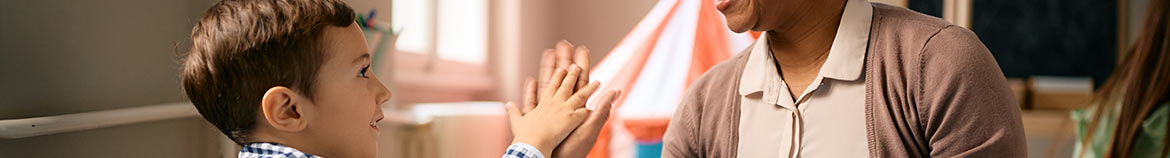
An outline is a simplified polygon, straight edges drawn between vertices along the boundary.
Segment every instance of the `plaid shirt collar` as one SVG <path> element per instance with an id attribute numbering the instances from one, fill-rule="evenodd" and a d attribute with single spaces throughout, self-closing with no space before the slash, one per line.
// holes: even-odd
<path id="1" fill-rule="evenodd" d="M 321 158 L 321 157 L 308 154 L 302 152 L 294 148 L 273 143 L 268 143 L 265 142 L 261 143 L 251 143 L 243 146 L 238 155 L 239 158 Z"/>

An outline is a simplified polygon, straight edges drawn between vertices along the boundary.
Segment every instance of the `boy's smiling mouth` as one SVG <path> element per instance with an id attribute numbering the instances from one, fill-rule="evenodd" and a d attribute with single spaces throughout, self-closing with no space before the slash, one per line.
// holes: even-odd
<path id="1" fill-rule="evenodd" d="M 375 129 L 376 130 L 380 129 L 379 128 L 377 125 L 380 121 L 384 119 L 384 116 L 378 116 L 375 120 L 369 123 L 369 125 L 370 127 Z"/>

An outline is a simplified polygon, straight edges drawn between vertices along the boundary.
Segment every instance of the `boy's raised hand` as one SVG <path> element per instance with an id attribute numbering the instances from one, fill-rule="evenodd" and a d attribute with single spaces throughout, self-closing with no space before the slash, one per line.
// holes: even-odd
<path id="1" fill-rule="evenodd" d="M 558 158 L 582 158 L 586 156 L 594 146 L 600 132 L 607 121 L 610 115 L 612 105 L 616 99 L 620 96 L 621 91 L 617 90 L 608 90 L 593 104 L 597 109 L 589 111 L 589 115 L 581 125 L 574 130 L 569 135 L 560 145 L 556 147 L 552 155 Z M 576 89 L 581 90 L 586 87 L 585 82 L 589 80 L 589 71 L 591 65 L 589 59 L 589 50 L 583 46 L 574 46 L 568 42 L 562 40 L 555 45 L 555 49 L 549 49 L 545 51 L 543 55 L 539 73 L 540 77 L 539 83 L 555 82 L 555 80 L 550 81 L 555 69 L 566 69 L 571 66 L 579 67 L 584 71 L 579 74 Z M 544 87 L 535 87 L 542 84 L 530 83 L 525 90 L 525 107 L 521 112 L 526 112 L 537 107 L 536 103 L 543 100 L 543 95 L 537 93 L 537 89 L 544 89 Z"/>
<path id="2" fill-rule="evenodd" d="M 571 66 L 567 72 L 563 69 L 557 69 L 550 77 L 550 81 L 538 92 L 540 97 L 537 105 L 529 110 L 513 103 L 507 103 L 507 110 L 514 137 L 514 143 L 524 143 L 534 146 L 547 157 L 550 157 L 558 145 L 589 116 L 589 110 L 585 109 L 585 103 L 595 90 L 599 87 L 599 83 L 594 82 L 585 86 L 578 91 L 573 88 L 577 85 L 578 77 L 582 69 L 576 66 Z M 529 81 L 528 87 L 535 87 L 535 81 Z M 532 103 L 527 100 L 525 104 Z"/>

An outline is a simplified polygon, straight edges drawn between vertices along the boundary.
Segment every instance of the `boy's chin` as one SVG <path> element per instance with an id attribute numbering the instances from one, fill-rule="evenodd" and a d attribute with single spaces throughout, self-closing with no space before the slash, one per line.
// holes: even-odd
<path id="1" fill-rule="evenodd" d="M 339 149 L 344 153 L 348 153 L 346 157 L 369 158 L 376 158 L 379 144 L 377 141 L 378 137 L 376 135 L 373 137 L 351 137 L 347 139 L 349 141 L 337 142 L 332 143 L 342 147 L 343 148 L 334 148 Z"/>
<path id="2" fill-rule="evenodd" d="M 370 158 L 377 158 L 377 154 L 376 150 L 373 152 L 367 153 L 361 156 L 361 157 Z"/>
<path id="3" fill-rule="evenodd" d="M 362 149 L 354 149 L 359 151 L 352 151 L 353 153 L 357 153 L 352 155 L 353 156 L 361 158 L 376 158 L 377 156 L 377 147 L 376 143 L 373 145 L 365 147 Z"/>
<path id="4" fill-rule="evenodd" d="M 369 143 L 371 144 L 366 147 L 368 147 L 368 151 L 364 152 L 363 156 L 369 157 L 372 158 L 376 158 L 378 151 L 379 144 L 377 140 L 378 140 L 378 136 L 376 134 L 372 140 L 374 141 Z"/>
<path id="5" fill-rule="evenodd" d="M 361 151 L 362 155 L 376 155 L 378 148 L 379 144 L 378 146 L 377 138 L 376 137 L 370 140 L 373 140 L 369 142 L 362 142 L 362 146 L 364 149 L 364 151 Z"/>

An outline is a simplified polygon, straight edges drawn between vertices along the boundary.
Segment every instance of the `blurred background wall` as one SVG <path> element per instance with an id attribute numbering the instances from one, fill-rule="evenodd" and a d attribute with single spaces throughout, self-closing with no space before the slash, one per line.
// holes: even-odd
<path id="1" fill-rule="evenodd" d="M 0 120 L 64 114 L 184 101 L 178 82 L 178 68 L 175 44 L 187 37 L 195 21 L 212 2 L 201 0 L 105 0 L 85 1 L 63 0 L 0 0 L 0 90 Z M 217 154 L 218 133 L 200 118 L 185 118 L 77 132 L 0 141 L 0 152 L 9 157 L 140 157 L 144 155 L 156 155 L 164 157 L 211 157 Z"/>

